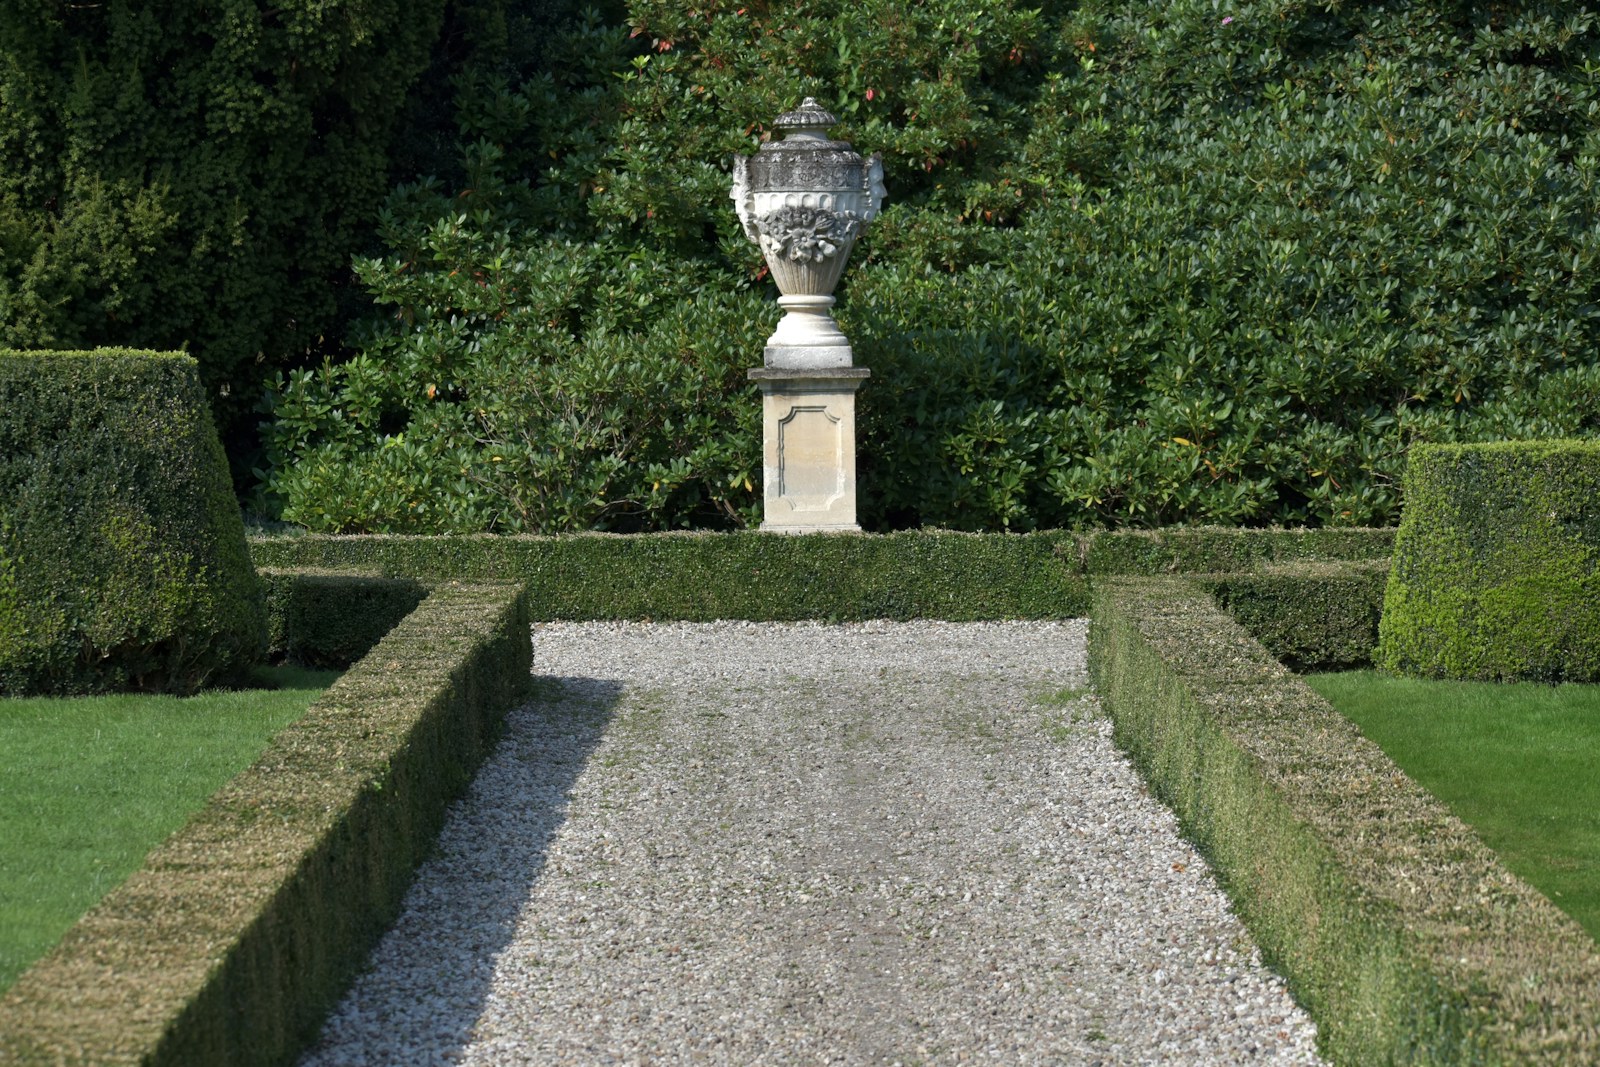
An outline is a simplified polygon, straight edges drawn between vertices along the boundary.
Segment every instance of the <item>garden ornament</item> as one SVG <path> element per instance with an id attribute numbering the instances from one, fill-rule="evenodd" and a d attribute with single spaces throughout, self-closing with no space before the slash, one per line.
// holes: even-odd
<path id="1" fill-rule="evenodd" d="M 833 318 L 834 290 L 861 229 L 878 214 L 885 197 L 881 156 L 865 160 L 845 142 L 827 139 L 837 120 L 809 97 L 796 109 L 779 116 L 775 124 L 785 137 L 765 144 L 753 155 L 735 157 L 732 198 L 745 233 L 758 244 L 781 294 L 778 303 L 785 313 L 765 346 L 764 365 L 748 372 L 763 393 L 764 530 L 788 533 L 859 532 L 856 513 L 855 446 L 855 398 L 871 371 L 854 365 L 852 348 Z"/>
<path id="2" fill-rule="evenodd" d="M 861 229 L 878 215 L 885 198 L 881 155 L 864 159 L 846 142 L 829 140 L 827 134 L 838 120 L 808 96 L 798 108 L 780 115 L 774 125 L 786 136 L 765 144 L 752 156 L 735 156 L 731 196 L 746 234 L 759 245 L 781 295 L 778 303 L 786 312 L 767 344 L 766 366 L 849 367 L 853 358 L 849 344 L 831 315 L 834 291 Z"/>

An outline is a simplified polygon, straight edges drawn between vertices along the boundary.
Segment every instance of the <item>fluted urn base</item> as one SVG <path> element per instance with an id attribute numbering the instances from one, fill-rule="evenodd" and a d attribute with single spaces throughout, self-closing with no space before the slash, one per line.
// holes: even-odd
<path id="1" fill-rule="evenodd" d="M 848 340 L 830 314 L 835 301 L 833 296 L 795 295 L 778 297 L 778 305 L 786 311 L 776 330 L 767 341 L 763 363 L 770 368 L 811 369 L 851 367 L 854 354 Z"/>

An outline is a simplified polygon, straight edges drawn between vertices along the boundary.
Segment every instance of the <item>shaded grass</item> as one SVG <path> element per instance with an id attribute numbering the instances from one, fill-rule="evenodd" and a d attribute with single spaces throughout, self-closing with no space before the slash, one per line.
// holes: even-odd
<path id="1" fill-rule="evenodd" d="M 1533 884 L 1600 941 L 1600 685 L 1543 685 L 1437 681 L 1394 677 L 1370 671 L 1307 675 L 1305 680 L 1382 748 L 1403 769 L 1472 826 L 1512 871 Z"/>
<path id="2" fill-rule="evenodd" d="M 0 991 L 10 986 L 28 965 L 48 950 L 87 909 L 140 865 L 147 852 L 179 827 L 214 792 L 256 758 L 272 735 L 301 716 L 338 672 L 275 668 L 257 673 L 259 689 L 208 692 L 189 698 L 135 695 L 0 700 Z"/>

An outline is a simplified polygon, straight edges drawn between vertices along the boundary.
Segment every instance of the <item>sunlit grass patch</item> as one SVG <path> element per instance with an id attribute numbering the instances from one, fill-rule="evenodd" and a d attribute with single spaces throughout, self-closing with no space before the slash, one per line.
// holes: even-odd
<path id="1" fill-rule="evenodd" d="M 1394 677 L 1370 671 L 1309 675 L 1306 680 L 1347 717 L 1357 723 L 1397 764 L 1474 828 L 1512 871 L 1532 883 L 1600 940 L 1600 718 L 1600 685 L 1546 685 L 1435 681 Z"/>
<path id="2" fill-rule="evenodd" d="M 0 990 L 10 985 L 27 966 L 51 947 L 82 913 L 139 866 L 147 852 L 179 827 L 212 793 L 255 759 L 272 735 L 301 716 L 337 673 L 279 668 L 261 672 L 260 683 L 274 688 L 208 692 L 189 698 L 134 695 L 0 700 Z"/>

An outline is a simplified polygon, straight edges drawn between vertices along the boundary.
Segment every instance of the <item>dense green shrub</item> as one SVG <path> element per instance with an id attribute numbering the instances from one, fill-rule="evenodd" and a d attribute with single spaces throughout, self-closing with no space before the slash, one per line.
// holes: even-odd
<path id="1" fill-rule="evenodd" d="M 1046 191 L 1021 222 L 1005 265 L 967 272 L 940 303 L 878 295 L 920 284 L 906 269 L 858 278 L 852 309 L 871 282 L 866 328 L 889 342 L 874 366 L 880 393 L 905 388 L 905 402 L 876 408 L 890 423 L 867 438 L 895 473 L 874 482 L 892 513 L 928 516 L 908 474 L 937 456 L 951 477 L 946 505 L 996 524 L 1071 521 L 1380 524 L 1395 520 L 1402 455 L 1410 441 L 1588 433 L 1600 427 L 1593 261 L 1596 254 L 1594 92 L 1586 72 L 1597 47 L 1593 15 L 1570 5 L 1211 3 L 1084 4 L 1062 27 L 1061 77 L 1044 81 L 1026 148 Z"/>
<path id="2" fill-rule="evenodd" d="M 400 188 L 385 220 L 389 253 L 360 267 L 385 316 L 364 340 L 364 363 L 284 379 L 274 394 L 267 489 L 286 515 L 323 531 L 641 529 L 750 523 L 758 504 L 755 393 L 739 376 L 777 316 L 757 250 L 742 237 L 726 196 L 730 155 L 754 150 L 775 114 L 809 92 L 843 118 L 838 134 L 886 156 L 890 206 L 868 231 L 841 292 L 840 318 L 874 377 L 861 396 L 861 509 L 869 527 L 1035 528 L 1186 523 L 1383 525 L 1398 517 L 1402 460 L 1411 442 L 1586 435 L 1600 431 L 1600 187 L 1600 93 L 1589 73 L 1600 59 L 1600 31 L 1590 4 L 1263 0 L 1017 5 L 824 0 L 801 9 L 730 1 L 696 7 L 632 0 L 623 26 L 592 18 L 550 41 L 548 70 L 522 81 L 462 79 L 462 179 Z M 403 490 L 426 476 L 427 499 Z"/>
<path id="3" fill-rule="evenodd" d="M 387 152 L 395 118 L 438 33 L 445 0 L 219 0 L 108 0 L 99 4 L 16 0 L 0 5 L 0 346 L 66 349 L 106 344 L 191 350 L 225 429 L 255 404 L 262 368 L 323 346 L 342 292 L 351 296 L 349 257 L 370 242 L 371 223 L 389 178 Z"/>
<path id="4" fill-rule="evenodd" d="M 263 568 L 256 572 L 263 589 L 267 623 L 267 656 L 304 667 L 343 669 L 360 659 L 428 594 L 425 585 L 414 577 L 397 578 L 355 573 Z"/>
<path id="5" fill-rule="evenodd" d="M 268 455 L 279 465 L 271 487 L 285 499 L 282 517 L 320 531 L 424 533 L 552 531 L 702 524 L 753 525 L 760 468 L 759 405 L 745 396 L 746 353 L 763 340 L 748 300 L 708 297 L 662 308 L 653 330 L 641 338 L 599 329 L 580 340 L 560 336 L 545 325 L 564 313 L 558 307 L 502 304 L 505 293 L 460 274 L 425 272 L 410 283 L 422 308 L 415 329 L 384 338 L 347 363 L 289 374 L 273 404 Z M 528 288 L 541 292 L 535 275 L 565 274 L 567 300 L 595 284 L 595 251 L 552 246 L 503 264 L 503 273 L 526 275 Z"/>
<path id="6" fill-rule="evenodd" d="M 129 688 L 189 692 L 202 685 L 235 682 L 260 655 L 264 635 L 261 597 L 245 546 L 243 527 L 195 362 L 187 356 L 118 350 L 39 354 L 0 351 L 0 538 L 0 693 L 13 695 Z"/>
<path id="7" fill-rule="evenodd" d="M 1600 681 L 1600 442 L 1555 441 L 1465 446 L 1437 446 L 1414 450 L 1407 474 L 1408 505 L 1396 536 L 1393 564 L 1384 605 L 1378 664 L 1393 671 L 1432 677 L 1491 680 Z"/>
<path id="8" fill-rule="evenodd" d="M 496 740 L 503 715 L 529 694 L 531 662 L 526 595 L 516 585 L 444 583 L 267 747 L 266 751 L 77 923 L 56 947 L 0 996 L 0 1063 L 30 1067 L 141 1065 L 276 1065 L 294 1062 L 397 913 L 416 866 L 429 854 L 446 814 Z"/>
<path id="9" fill-rule="evenodd" d="M 494 536 L 294 536 L 250 539 L 253 558 L 259 567 L 356 571 L 399 579 L 513 580 L 527 583 L 535 619 L 842 620 L 933 617 L 952 620 L 1077 617 L 1087 609 L 1088 587 L 1080 568 L 1077 538 L 1057 532 L 1018 536 L 908 531 L 881 536 L 799 537 L 752 532 L 637 535 Z"/>
<path id="10" fill-rule="evenodd" d="M 1266 956 L 1318 1024 L 1318 1046 L 1329 1062 L 1342 1064 L 1570 1064 L 1595 1062 L 1600 1055 L 1596 992 L 1600 987 L 1600 952 L 1585 931 L 1536 890 L 1507 871 L 1474 832 L 1401 771 L 1371 740 L 1277 661 L 1190 580 L 1168 577 L 1115 579 L 1097 583 L 1091 619 L 1090 668 L 1119 745 L 1129 751 L 1157 795 L 1177 813 L 1186 835 L 1199 844 Z"/>
<path id="11" fill-rule="evenodd" d="M 1263 613 L 1269 624 L 1293 631 L 1306 610 L 1275 590 L 1308 584 L 1330 595 L 1327 618 L 1296 639 L 1303 652 L 1340 656 L 1351 640 L 1370 648 L 1375 636 L 1357 637 L 1358 601 L 1383 594 L 1380 575 L 1392 545 L 1393 530 L 1254 530 L 1231 528 L 1186 528 L 1161 531 L 1038 532 L 1024 535 L 923 530 L 848 537 L 795 537 L 754 532 L 535 536 L 283 535 L 250 537 L 251 558 L 267 577 L 277 647 L 292 604 L 302 596 L 310 634 L 343 630 L 343 611 L 322 622 L 313 606 L 322 598 L 335 599 L 339 580 L 360 588 L 380 575 L 399 584 L 413 579 L 512 580 L 527 582 L 537 619 L 686 619 L 1058 618 L 1080 616 L 1087 610 L 1090 584 L 1105 575 L 1199 573 L 1277 604 Z M 380 596 L 402 597 L 409 586 L 401 584 Z"/>
<path id="12" fill-rule="evenodd" d="M 905 10 L 830 4 L 813 12 L 718 8 L 706 20 L 664 4 L 629 12 L 630 26 L 608 25 L 594 17 L 571 27 L 547 51 L 549 68 L 515 86 L 484 77 L 462 94 L 463 177 L 457 189 L 430 180 L 398 189 L 383 220 L 392 255 L 359 264 L 360 273 L 393 320 L 374 326 L 355 365 L 284 376 L 269 402 L 267 499 L 283 516 L 320 530 L 377 531 L 632 529 L 750 525 L 759 515 L 760 442 L 755 394 L 745 377 L 775 319 L 758 251 L 741 234 L 727 201 L 728 157 L 750 151 L 771 117 L 837 77 L 856 78 L 859 54 L 892 58 L 881 87 L 845 100 L 840 113 L 871 122 L 863 147 L 894 147 L 919 159 L 922 191 L 957 211 L 955 194 L 942 191 L 939 154 L 981 148 L 976 133 L 991 115 L 1016 113 L 1030 88 L 1021 68 L 1041 25 L 1037 13 L 1003 10 L 977 17 L 950 4 Z M 890 115 L 881 101 L 898 83 L 936 112 L 929 130 Z M 1000 166 L 1005 142 L 990 138 L 981 149 L 984 174 Z M 436 492 L 407 495 L 407 484 L 424 479 Z M 911 183 L 902 180 L 893 196 L 911 196 Z"/>
<path id="13" fill-rule="evenodd" d="M 1390 563 L 1386 560 L 1351 563 L 1300 563 L 1232 574 L 1197 576 L 1196 585 L 1210 593 L 1221 607 L 1278 660 L 1297 672 L 1350 670 L 1372 665 Z"/>

